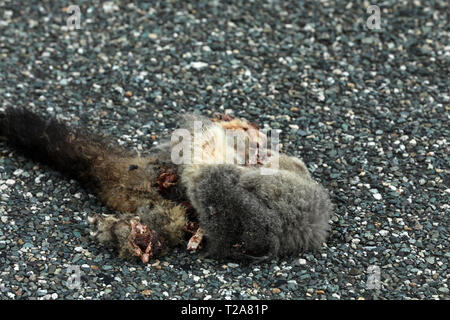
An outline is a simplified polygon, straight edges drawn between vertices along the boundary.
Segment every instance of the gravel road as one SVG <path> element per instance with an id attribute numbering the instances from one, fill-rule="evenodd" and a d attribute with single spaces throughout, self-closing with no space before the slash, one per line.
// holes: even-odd
<path id="1" fill-rule="evenodd" d="M 120 260 L 115 252 L 102 247 L 90 238 L 87 215 L 109 211 L 77 183 L 44 166 L 26 159 L 0 142 L 0 299 L 449 299 L 450 226 L 449 75 L 450 54 L 448 0 L 385 1 L 380 4 L 380 29 L 370 29 L 366 26 L 368 1 L 170 1 L 152 2 L 65 0 L 0 0 L 0 107 L 22 106 L 112 135 L 123 145 L 145 151 L 176 127 L 176 114 L 194 112 L 206 115 L 223 112 L 245 117 L 265 128 L 279 129 L 284 152 L 303 157 L 315 178 L 329 190 L 335 206 L 330 238 L 320 251 L 302 253 L 291 259 L 252 266 L 220 263 L 180 249 L 148 265 Z M 79 29 L 69 30 L 66 21 L 77 13 L 67 8 L 76 4 L 81 11 Z M 69 280 L 70 270 L 81 271 L 80 282 Z"/>

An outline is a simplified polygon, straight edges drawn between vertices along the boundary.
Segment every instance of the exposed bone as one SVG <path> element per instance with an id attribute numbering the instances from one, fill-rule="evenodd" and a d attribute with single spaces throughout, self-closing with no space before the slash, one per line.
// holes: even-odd
<path id="1" fill-rule="evenodd" d="M 187 250 L 191 250 L 194 251 L 198 249 L 201 245 L 202 240 L 204 235 L 204 231 L 202 228 L 198 228 L 196 232 L 190 239 L 187 246 Z"/>

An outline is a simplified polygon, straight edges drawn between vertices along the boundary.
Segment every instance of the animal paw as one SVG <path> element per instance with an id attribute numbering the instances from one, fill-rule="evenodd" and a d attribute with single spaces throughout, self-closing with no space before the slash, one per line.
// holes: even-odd
<path id="1" fill-rule="evenodd" d="M 148 263 L 149 260 L 155 256 L 159 255 L 163 249 L 164 243 L 163 239 L 159 236 L 157 232 L 151 229 L 147 225 L 141 224 L 138 218 L 133 218 L 135 219 L 130 220 L 130 224 L 131 230 L 130 234 L 129 243 L 133 249 L 134 255 L 140 258 L 143 263 Z"/>

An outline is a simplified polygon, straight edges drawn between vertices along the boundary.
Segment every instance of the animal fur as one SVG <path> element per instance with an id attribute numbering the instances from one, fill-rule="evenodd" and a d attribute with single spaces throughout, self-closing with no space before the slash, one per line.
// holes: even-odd
<path id="1" fill-rule="evenodd" d="M 209 119 L 187 115 L 181 126 L 193 135 L 196 121 L 201 123 L 201 135 L 194 140 L 193 149 L 199 148 L 204 152 L 192 154 L 192 163 L 175 164 L 170 161 L 173 142 L 164 142 L 146 157 L 123 149 L 104 137 L 90 133 L 85 128 L 72 128 L 54 119 L 46 120 L 41 116 L 22 108 L 8 108 L 0 117 L 0 136 L 5 136 L 9 145 L 35 160 L 46 163 L 80 181 L 98 195 L 99 199 L 117 213 L 115 215 L 90 217 L 94 229 L 93 233 L 101 243 L 115 246 L 123 258 L 138 257 L 145 262 L 175 246 L 184 243 L 189 235 L 194 235 L 188 247 L 196 249 L 202 234 L 206 239 L 204 246 L 208 255 L 215 258 L 251 262 L 292 255 L 304 250 L 319 248 L 327 237 L 332 206 L 326 190 L 312 179 L 305 165 L 300 159 L 282 154 L 278 156 L 264 149 L 265 138 L 258 133 L 256 126 L 243 119 L 236 119 L 226 116 Z M 251 154 L 235 152 L 235 164 L 227 164 L 227 152 L 237 151 L 226 139 L 225 130 L 232 130 L 248 144 L 257 145 L 256 163 L 250 163 Z M 271 175 L 261 175 L 260 168 L 270 168 L 276 161 L 280 169 Z"/>

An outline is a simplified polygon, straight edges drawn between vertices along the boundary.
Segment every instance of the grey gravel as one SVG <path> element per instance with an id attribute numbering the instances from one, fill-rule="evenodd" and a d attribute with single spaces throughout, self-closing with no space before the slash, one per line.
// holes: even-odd
<path id="1" fill-rule="evenodd" d="M 381 3 L 381 30 L 370 30 L 365 26 L 367 1 L 164 1 L 160 2 L 15 0 L 0 2 L 0 108 L 11 105 L 22 106 L 112 135 L 124 145 L 144 152 L 175 127 L 177 113 L 194 112 L 207 115 L 220 111 L 248 118 L 263 127 L 280 130 L 284 151 L 302 157 L 316 179 L 329 189 L 336 207 L 332 221 L 333 231 L 327 244 L 318 252 L 299 253 L 298 257 L 252 266 L 220 263 L 180 249 L 148 265 L 120 260 L 115 253 L 90 240 L 87 215 L 109 211 L 77 183 L 44 166 L 25 159 L 0 142 L 0 299 L 409 299 L 449 299 L 449 163 L 449 56 L 448 0 L 385 1 Z M 81 11 L 81 29 L 68 31 L 66 8 L 71 4 L 79 4 Z M 75 286 L 67 270 L 76 267 L 82 271 L 79 287 Z M 370 282 L 378 274 L 372 270 L 379 270 L 380 282 Z"/>

